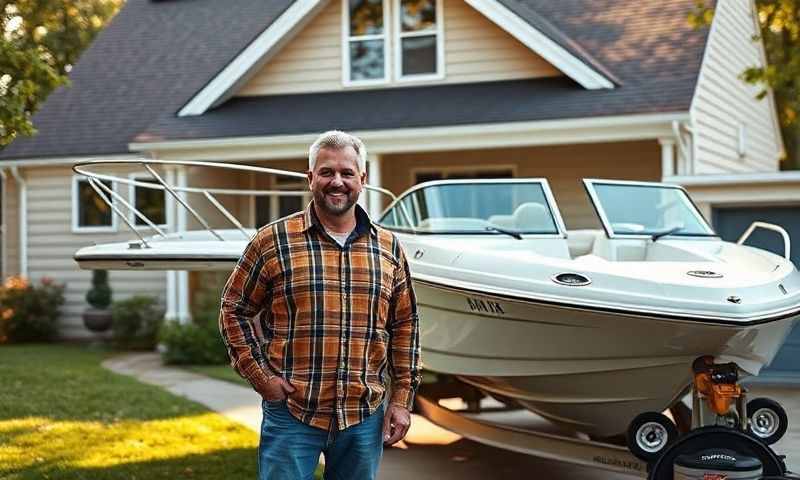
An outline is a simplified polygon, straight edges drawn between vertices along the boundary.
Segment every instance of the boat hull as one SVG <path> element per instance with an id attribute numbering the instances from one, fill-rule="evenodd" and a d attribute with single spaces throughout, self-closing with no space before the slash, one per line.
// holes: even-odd
<path id="1" fill-rule="evenodd" d="M 477 293 L 417 279 L 415 285 L 421 320 L 421 339 L 424 368 L 453 375 L 484 390 L 513 399 L 533 411 L 567 428 L 600 437 L 622 434 L 634 417 L 643 411 L 663 411 L 686 393 L 692 379 L 691 364 L 699 356 L 712 355 L 720 361 L 734 361 L 749 374 L 755 375 L 772 360 L 797 318 L 794 314 L 748 326 L 728 325 L 691 319 L 680 320 L 551 304 Z"/>

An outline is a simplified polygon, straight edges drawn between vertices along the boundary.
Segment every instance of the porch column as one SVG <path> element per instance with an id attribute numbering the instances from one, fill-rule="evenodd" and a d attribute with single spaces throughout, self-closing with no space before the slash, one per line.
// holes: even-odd
<path id="1" fill-rule="evenodd" d="M 670 138 L 661 138 L 658 140 L 661 147 L 662 179 L 676 175 L 675 174 L 675 140 Z"/>
<path id="2" fill-rule="evenodd" d="M 177 271 L 171 270 L 166 272 L 166 304 L 165 321 L 175 321 L 177 318 Z M 165 204 L 167 228 L 170 233 L 177 232 L 176 223 L 176 202 L 171 194 L 165 191 Z M 175 168 L 168 165 L 165 169 L 165 182 L 169 185 L 175 185 Z"/>
<path id="3" fill-rule="evenodd" d="M 373 154 L 369 154 L 367 160 L 367 183 L 373 186 L 380 187 L 382 186 L 381 172 L 381 163 L 382 159 L 380 155 Z M 382 210 L 382 193 L 369 190 L 368 195 L 369 200 L 368 203 L 370 216 L 373 220 L 377 220 Z"/>
<path id="4" fill-rule="evenodd" d="M 189 286 L 188 271 L 184 270 L 177 271 L 177 318 L 180 323 L 189 323 L 191 320 L 189 305 Z M 179 232 L 187 232 L 187 210 L 181 206 L 177 211 L 177 228 Z M 187 188 L 187 169 L 184 165 L 177 168 L 177 179 L 176 186 L 180 188 Z M 186 192 L 178 192 L 178 194 L 183 201 L 187 203 L 187 196 Z"/>

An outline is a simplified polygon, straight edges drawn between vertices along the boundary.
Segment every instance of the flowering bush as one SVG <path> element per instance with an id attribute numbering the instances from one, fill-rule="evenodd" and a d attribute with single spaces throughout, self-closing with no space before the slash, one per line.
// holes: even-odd
<path id="1" fill-rule="evenodd" d="M 64 286 L 56 283 L 48 277 L 41 278 L 39 285 L 32 285 L 25 277 L 13 276 L 7 279 L 0 288 L 0 343 L 14 342 L 12 343 L 47 340 L 53 338 L 58 332 L 59 307 L 64 303 Z"/>

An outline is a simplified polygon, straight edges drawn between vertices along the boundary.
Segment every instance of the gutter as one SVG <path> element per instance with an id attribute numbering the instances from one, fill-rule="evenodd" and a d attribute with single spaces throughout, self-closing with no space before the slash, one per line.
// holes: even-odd
<path id="1" fill-rule="evenodd" d="M 18 185 L 19 203 L 19 232 L 20 274 L 23 278 L 28 276 L 27 253 L 27 184 L 20 174 L 17 166 L 11 166 L 10 171 Z"/>

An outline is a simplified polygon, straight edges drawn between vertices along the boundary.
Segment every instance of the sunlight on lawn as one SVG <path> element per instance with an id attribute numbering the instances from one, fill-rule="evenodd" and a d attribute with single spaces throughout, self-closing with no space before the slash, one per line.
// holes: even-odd
<path id="1" fill-rule="evenodd" d="M 99 468 L 131 463 L 137 463 L 178 458 L 190 455 L 202 455 L 238 448 L 257 448 L 257 439 L 255 434 L 225 420 L 218 415 L 210 413 L 192 416 L 150 421 L 122 421 L 111 423 L 84 421 L 53 421 L 47 418 L 37 417 L 0 421 L 0 464 L 13 470 L 31 467 L 39 463 L 57 464 L 62 468 Z"/>

